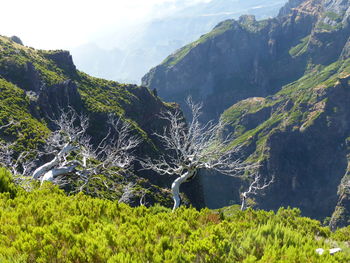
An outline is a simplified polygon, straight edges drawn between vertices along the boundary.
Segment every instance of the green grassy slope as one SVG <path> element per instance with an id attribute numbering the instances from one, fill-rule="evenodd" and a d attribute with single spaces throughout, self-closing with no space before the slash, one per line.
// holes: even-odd
<path id="1" fill-rule="evenodd" d="M 0 262 L 171 262 L 338 262 L 349 262 L 350 252 L 346 244 L 350 229 L 342 229 L 332 234 L 329 229 L 321 226 L 318 221 L 300 217 L 300 212 L 295 209 L 281 209 L 276 213 L 272 212 L 248 210 L 244 212 L 239 211 L 237 207 L 228 207 L 215 212 L 207 209 L 199 211 L 189 208 L 181 208 L 174 212 L 161 206 L 132 208 L 124 204 L 89 197 L 82 194 L 68 197 L 60 191 L 50 185 L 29 193 L 18 190 L 14 199 L 9 198 L 8 187 L 0 187 L 0 206 Z M 334 256 L 326 255 L 318 256 L 314 250 L 320 247 L 328 249 L 336 246 L 342 247 L 343 251 Z M 4 170 L 0 170 L 3 180 L 6 176 Z"/>
<path id="2" fill-rule="evenodd" d="M 29 99 L 26 97 L 25 92 L 13 84 L 5 80 L 0 77 L 0 126 L 5 125 L 11 121 L 15 121 L 16 125 L 7 128 L 4 134 L 5 137 L 11 140 L 17 140 L 20 148 L 16 149 L 20 151 L 26 148 L 36 148 L 39 142 L 43 142 L 43 138 L 47 135 L 49 131 L 43 123 L 33 117 L 30 113 L 30 106 Z"/>

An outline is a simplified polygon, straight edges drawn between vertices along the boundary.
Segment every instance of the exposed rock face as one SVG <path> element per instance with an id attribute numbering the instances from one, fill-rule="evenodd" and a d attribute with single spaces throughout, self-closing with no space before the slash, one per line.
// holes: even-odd
<path id="1" fill-rule="evenodd" d="M 143 79 L 143 85 L 157 89 L 161 97 L 169 101 L 175 101 L 181 104 L 188 95 L 204 102 L 204 111 L 205 119 L 215 119 L 234 102 L 253 96 L 266 96 L 274 93 L 284 85 L 298 79 L 313 65 L 326 65 L 335 61 L 341 56 L 346 57 L 348 52 L 346 46 L 350 30 L 347 24 L 348 10 L 348 1 L 324 1 L 316 0 L 302 1 L 291 1 L 281 10 L 281 14 L 276 18 L 257 22 L 252 16 L 242 16 L 238 21 L 228 20 L 221 23 L 211 32 L 203 36 L 197 41 L 181 49 L 169 57 L 160 65 L 152 69 Z"/>
<path id="2" fill-rule="evenodd" d="M 343 184 L 340 185 L 339 196 L 338 202 L 330 222 L 330 226 L 333 230 L 337 228 L 338 227 L 344 227 L 349 225 L 350 223 L 350 193 L 349 176 L 343 178 L 348 180 L 343 180 Z"/>
<path id="3" fill-rule="evenodd" d="M 167 58 L 163 63 L 149 72 L 143 79 L 143 85 L 157 89 L 160 96 L 170 101 L 183 102 L 186 96 L 190 94 L 196 99 L 204 102 L 204 112 L 206 120 L 219 117 L 222 112 L 233 104 L 237 103 L 225 112 L 221 118 L 229 122 L 224 133 L 233 135 L 234 143 L 243 143 L 244 159 L 262 162 L 260 172 L 265 176 L 276 176 L 276 182 L 268 191 L 267 195 L 257 199 L 260 207 L 268 209 L 276 209 L 281 206 L 293 206 L 300 207 L 305 215 L 321 219 L 332 214 L 336 206 L 332 219 L 332 227 L 348 224 L 350 207 L 348 187 L 346 183 L 349 154 L 347 139 L 350 135 L 350 113 L 348 106 L 350 102 L 349 73 L 349 46 L 350 28 L 349 24 L 350 0 L 290 0 L 276 18 L 258 22 L 251 16 L 242 16 L 238 21 L 230 20 L 222 22 L 211 32 Z M 216 207 L 229 204 L 230 200 L 239 201 L 239 197 L 228 193 L 233 184 L 226 182 L 223 188 L 217 187 L 223 179 L 216 177 L 202 179 L 204 189 L 211 189 L 211 195 L 204 195 L 207 204 Z"/>
<path id="4" fill-rule="evenodd" d="M 23 44 L 22 40 L 18 37 L 16 36 L 12 36 L 10 39 L 16 43 L 22 45 L 23 45 Z"/>
<path id="5" fill-rule="evenodd" d="M 159 95 L 166 100 L 175 101 L 181 104 L 186 96 L 191 94 L 194 98 L 204 101 L 204 112 L 206 119 L 217 118 L 227 108 L 235 102 L 253 96 L 265 96 L 277 90 L 283 85 L 302 76 L 305 71 L 307 60 L 299 57 L 293 57 L 289 54 L 289 50 L 300 43 L 300 40 L 310 35 L 318 16 L 311 11 L 294 10 L 291 14 L 283 17 L 257 22 L 253 16 L 242 16 L 238 21 L 228 20 L 221 23 L 210 33 L 201 37 L 198 41 L 186 46 L 170 57 L 161 65 L 151 70 L 143 79 L 143 85 L 151 88 L 155 88 L 159 91 Z"/>
<path id="6" fill-rule="evenodd" d="M 71 73 L 75 71 L 76 69 L 75 65 L 74 65 L 72 57 L 69 52 L 70 51 L 53 51 L 51 52 L 46 54 L 45 56 L 49 59 L 53 60 L 60 68 L 65 70 L 67 73 Z"/>
<path id="7" fill-rule="evenodd" d="M 226 134 L 232 134 L 234 144 L 243 143 L 243 159 L 260 163 L 259 173 L 268 178 L 275 177 L 275 183 L 266 191 L 266 195 L 257 198 L 260 207 L 266 209 L 277 209 L 282 206 L 300 207 L 304 215 L 320 219 L 333 215 L 331 222 L 333 228 L 349 224 L 349 175 L 348 168 L 350 148 L 348 143 L 350 132 L 350 111 L 348 106 L 350 102 L 350 87 L 349 83 L 350 69 L 350 60 L 342 63 L 335 63 L 322 71 L 308 74 L 296 82 L 285 87 L 273 96 L 265 98 L 252 98 L 239 102 L 226 111 L 222 116 L 222 120 L 227 123 Z M 216 205 L 225 199 L 227 204 L 231 200 L 238 202 L 232 195 L 220 195 L 221 200 L 216 200 L 205 195 L 207 202 Z M 236 186 L 226 182 L 224 189 L 219 190 L 224 193 Z M 207 185 L 214 185 L 214 181 L 208 177 L 203 182 Z M 215 178 L 216 182 L 224 180 L 220 178 Z"/>
<path id="8" fill-rule="evenodd" d="M 40 77 L 40 76 L 39 72 L 35 69 L 34 65 L 30 62 L 27 62 L 24 67 L 23 77 L 26 84 L 26 85 L 22 86 L 27 90 L 30 90 L 37 93 L 40 91 L 43 86 L 43 83 Z"/>
<path id="9" fill-rule="evenodd" d="M 277 130 L 270 135 L 267 141 L 266 146 L 269 150 L 270 157 L 266 160 L 265 172 L 277 177 L 276 184 L 271 187 L 270 194 L 263 198 L 263 207 L 267 208 L 278 209 L 281 205 L 286 206 L 300 207 L 304 214 L 316 218 L 323 218 L 331 215 L 338 200 L 337 189 L 340 182 L 345 173 L 347 166 L 347 153 L 344 143 L 348 134 L 350 134 L 350 111 L 347 105 L 350 103 L 350 86 L 344 87 L 334 87 L 330 94 L 321 114 L 308 128 L 304 130 L 302 125 L 298 130 L 293 127 L 286 127 L 286 131 Z"/>
<path id="10" fill-rule="evenodd" d="M 54 119 L 60 116 L 62 110 L 72 107 L 79 112 L 81 112 L 83 107 L 83 103 L 80 94 L 79 94 L 77 85 L 71 80 L 67 80 L 52 86 L 44 88 L 39 92 L 39 97 L 37 103 L 41 111 L 41 116 L 50 117 L 48 118 Z"/>
<path id="11" fill-rule="evenodd" d="M 301 4 L 301 3 L 305 1 L 303 0 L 289 0 L 284 7 L 281 8 L 279 12 L 278 16 L 281 17 L 285 16 L 291 13 L 293 8 L 295 8 Z"/>

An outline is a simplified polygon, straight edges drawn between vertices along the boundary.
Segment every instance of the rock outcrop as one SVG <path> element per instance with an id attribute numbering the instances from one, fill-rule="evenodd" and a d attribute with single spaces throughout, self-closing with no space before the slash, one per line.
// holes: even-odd
<path id="1" fill-rule="evenodd" d="M 18 37 L 16 36 L 12 36 L 10 39 L 16 43 L 22 45 L 23 45 L 23 44 L 22 40 Z"/>

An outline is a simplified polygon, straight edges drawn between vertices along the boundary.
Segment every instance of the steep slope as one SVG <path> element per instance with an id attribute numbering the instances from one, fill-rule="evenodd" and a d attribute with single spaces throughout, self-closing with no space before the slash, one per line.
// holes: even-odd
<path id="1" fill-rule="evenodd" d="M 332 219 L 334 225 L 341 224 L 346 226 L 350 222 L 348 201 L 349 179 L 348 175 L 350 123 L 350 112 L 348 106 L 350 102 L 350 60 L 342 62 L 337 62 L 318 72 L 312 72 L 294 83 L 284 86 L 280 91 L 273 95 L 265 98 L 257 97 L 244 100 L 236 104 L 223 113 L 221 119 L 227 123 L 225 132 L 233 135 L 232 146 L 243 142 L 244 148 L 244 160 L 261 162 L 260 172 L 266 176 L 273 176 L 277 179 L 268 191 L 267 195 L 259 199 L 261 207 L 268 209 L 277 209 L 281 206 L 300 207 L 304 214 L 316 218 L 324 218 L 332 214 L 338 199 L 337 192 L 339 187 L 339 202 L 337 210 Z"/>
<path id="2" fill-rule="evenodd" d="M 277 18 L 257 22 L 252 16 L 243 16 L 238 21 L 228 20 L 219 24 L 214 30 L 170 56 L 159 66 L 151 70 L 143 79 L 143 85 L 157 89 L 161 97 L 181 103 L 188 94 L 204 102 L 205 119 L 220 118 L 228 123 L 225 133 L 233 136 L 232 145 L 243 144 L 243 160 L 261 162 L 260 173 L 267 177 L 272 175 L 277 179 L 265 196 L 255 199 L 261 208 L 276 209 L 281 206 L 293 206 L 300 207 L 305 215 L 321 219 L 333 215 L 331 221 L 332 227 L 349 224 L 350 220 L 348 163 L 349 159 L 348 139 L 350 135 L 349 88 L 349 31 L 350 1 L 326 0 L 308 0 L 304 1 L 290 1 L 281 11 Z M 231 194 L 241 186 L 234 181 L 218 175 L 202 177 L 205 203 L 213 208 L 232 202 L 239 202 L 239 196 Z"/>
<path id="3" fill-rule="evenodd" d="M 348 2 L 334 1 L 305 1 L 296 8 L 290 8 L 297 5 L 301 1 L 290 1 L 277 18 L 260 21 L 256 21 L 253 16 L 243 16 L 238 20 L 227 20 L 216 26 L 213 31 L 203 36 L 198 40 L 182 48 L 168 58 L 160 65 L 152 69 L 143 79 L 143 85 L 148 87 L 157 89 L 161 97 L 167 100 L 183 103 L 184 98 L 189 94 L 204 102 L 206 119 L 218 118 L 221 113 L 233 103 L 252 96 L 264 96 L 272 94 L 288 83 L 298 79 L 317 65 L 326 65 L 335 61 L 341 56 L 346 57 L 347 47 L 346 43 L 349 36 L 348 14 L 346 11 L 349 6 Z"/>
<path id="4" fill-rule="evenodd" d="M 60 115 L 62 110 L 66 110 L 70 107 L 89 116 L 91 125 L 88 132 L 96 142 L 100 141 L 106 134 L 108 130 L 107 121 L 108 115 L 112 113 L 122 117 L 126 121 L 132 124 L 135 133 L 143 138 L 143 143 L 137 150 L 137 155 L 141 157 L 146 155 L 156 155 L 162 152 L 161 146 L 152 133 L 163 129 L 164 122 L 157 117 L 161 111 L 172 109 L 178 106 L 164 103 L 146 88 L 133 85 L 127 85 L 101 79 L 94 78 L 76 69 L 71 56 L 67 51 L 45 51 L 29 48 L 15 42 L 8 38 L 0 36 L 0 126 L 5 124 L 12 120 L 19 124 L 5 129 L 0 130 L 0 140 L 19 142 L 18 151 L 25 149 L 34 149 L 42 143 L 50 132 L 51 120 L 56 118 Z M 169 187 L 172 178 L 156 176 L 145 172 L 136 174 L 143 177 L 130 177 L 143 187 L 153 189 L 155 194 L 149 199 L 153 202 L 158 194 L 159 202 L 167 194 L 157 187 Z"/>

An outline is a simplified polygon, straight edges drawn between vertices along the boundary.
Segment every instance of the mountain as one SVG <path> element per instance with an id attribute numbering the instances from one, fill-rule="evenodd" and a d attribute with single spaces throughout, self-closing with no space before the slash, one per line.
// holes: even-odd
<path id="1" fill-rule="evenodd" d="M 72 108 L 79 113 L 83 113 L 89 117 L 90 125 L 88 132 L 96 143 L 105 137 L 109 129 L 107 122 L 109 114 L 114 114 L 132 125 L 133 132 L 143 139 L 143 142 L 136 152 L 137 157 L 148 155 L 153 156 L 158 155 L 164 150 L 159 141 L 153 134 L 157 130 L 162 132 L 164 123 L 157 115 L 166 110 L 172 110 L 178 106 L 168 103 L 164 103 L 147 88 L 134 85 L 127 85 L 92 77 L 76 69 L 69 52 L 60 50 L 51 51 L 37 50 L 22 45 L 19 41 L 15 42 L 9 38 L 0 35 L 0 127 L 12 121 L 19 124 L 0 130 L 0 141 L 17 142 L 16 151 L 33 150 L 42 147 L 44 141 L 52 129 L 52 120 L 58 118 L 62 112 Z M 138 172 L 136 166 L 136 175 L 128 175 L 128 178 L 118 178 L 121 187 L 129 181 L 135 182 L 138 187 L 149 190 L 148 203 L 159 202 L 165 204 L 171 204 L 170 196 L 165 189 L 171 184 L 172 178 L 159 176 L 151 173 Z M 39 163 L 44 161 L 38 159 Z"/>
<path id="2" fill-rule="evenodd" d="M 239 15 L 248 13 L 253 14 L 260 18 L 265 18 L 273 16 L 277 14 L 278 10 L 285 2 L 285 0 L 274 1 L 270 0 L 211 0 L 213 1 L 201 2 L 196 4 L 186 5 L 185 1 L 175 1 L 179 3 L 176 9 L 166 16 L 162 16 L 132 27 L 123 29 L 128 33 L 122 34 L 118 31 L 105 33 L 105 36 L 96 39 L 92 39 L 92 43 L 72 49 L 71 50 L 74 60 L 78 68 L 94 76 L 117 80 L 123 82 L 140 83 L 141 77 L 152 67 L 160 63 L 167 56 L 185 44 L 193 41 L 203 34 L 209 31 L 219 22 L 226 19 L 238 17 Z M 174 4 L 175 3 L 167 3 L 164 8 Z M 94 40 L 99 45 L 93 44 Z"/>
<path id="3" fill-rule="evenodd" d="M 203 102 L 204 120 L 220 118 L 227 123 L 225 133 L 233 136 L 232 146 L 243 143 L 244 153 L 242 158 L 248 161 L 257 161 L 261 162 L 260 173 L 266 176 L 273 176 L 277 179 L 265 197 L 257 198 L 260 207 L 268 209 L 276 209 L 281 206 L 299 206 L 305 215 L 317 218 L 324 218 L 333 215 L 331 222 L 333 227 L 350 223 L 350 192 L 348 172 L 348 139 L 350 135 L 349 88 L 350 1 L 330 0 L 291 0 L 280 11 L 279 15 L 275 18 L 257 21 L 254 16 L 242 16 L 237 20 L 226 20 L 217 25 L 212 31 L 168 57 L 164 62 L 150 71 L 143 79 L 143 85 L 157 90 L 159 95 L 166 100 L 182 103 L 188 94 Z M 204 191 L 210 189 L 210 195 L 204 195 L 206 203 L 214 207 L 238 199 L 232 193 L 234 183 L 217 175 L 203 180 Z M 212 197 L 220 194 L 220 198 Z"/>

